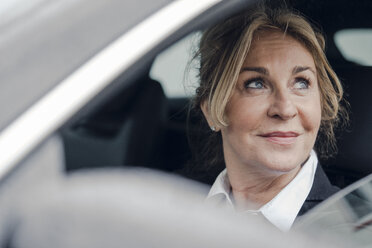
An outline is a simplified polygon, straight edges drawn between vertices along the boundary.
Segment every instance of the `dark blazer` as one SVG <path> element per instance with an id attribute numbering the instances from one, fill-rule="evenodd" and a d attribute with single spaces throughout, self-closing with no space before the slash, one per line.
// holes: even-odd
<path id="1" fill-rule="evenodd" d="M 340 190 L 338 187 L 332 185 L 329 180 L 324 171 L 319 163 L 318 164 L 315 174 L 313 185 L 310 192 L 303 205 L 299 212 L 298 216 L 300 216 L 304 214 L 315 206 L 335 193 Z"/>

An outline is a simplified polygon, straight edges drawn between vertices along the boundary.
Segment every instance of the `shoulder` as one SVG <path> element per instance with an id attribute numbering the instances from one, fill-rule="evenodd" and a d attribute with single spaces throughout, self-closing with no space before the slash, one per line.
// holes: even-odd
<path id="1" fill-rule="evenodd" d="M 319 163 L 317 167 L 314 178 L 314 181 L 311 189 L 309 194 L 304 203 L 301 209 L 300 208 L 299 216 L 304 214 L 315 206 L 340 190 L 339 188 L 331 184 L 322 167 Z"/>

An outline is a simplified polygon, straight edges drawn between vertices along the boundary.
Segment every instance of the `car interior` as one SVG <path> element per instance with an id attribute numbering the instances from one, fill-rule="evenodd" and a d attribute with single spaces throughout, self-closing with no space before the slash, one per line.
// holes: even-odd
<path id="1" fill-rule="evenodd" d="M 205 175 L 197 175 L 188 171 L 192 157 L 189 137 L 194 136 L 201 136 L 210 131 L 207 126 L 201 122 L 198 116 L 190 115 L 190 96 L 174 97 L 165 95 L 163 83 L 150 77 L 151 66 L 146 66 L 138 77 L 125 87 L 118 91 L 88 114 L 80 113 L 74 120 L 62 128 L 61 133 L 64 141 L 66 170 L 70 172 L 82 169 L 106 167 L 135 166 L 147 167 L 181 175 L 211 185 L 220 169 L 219 167 Z M 345 128 L 337 131 L 338 143 L 338 154 L 333 158 L 321 162 L 332 183 L 342 188 L 371 173 L 372 157 L 370 141 L 372 140 L 372 106 L 369 102 L 372 89 L 372 66 L 346 59 L 338 47 L 334 39 L 336 33 L 344 29 L 372 30 L 372 19 L 368 17 L 372 10 L 372 3 L 368 1 L 349 1 L 343 0 L 336 3 L 331 1 L 302 1 L 287 1 L 288 5 L 298 10 L 314 23 L 321 27 L 326 39 L 326 49 L 327 57 L 345 87 L 345 99 L 350 103 L 350 124 Z M 207 173 L 205 170 L 197 173 Z"/>

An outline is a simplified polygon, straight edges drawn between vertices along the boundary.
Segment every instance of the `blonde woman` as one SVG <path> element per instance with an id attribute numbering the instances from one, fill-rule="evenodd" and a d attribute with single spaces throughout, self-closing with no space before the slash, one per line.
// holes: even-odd
<path id="1" fill-rule="evenodd" d="M 288 231 L 297 217 L 337 191 L 330 183 L 318 162 L 318 155 L 327 157 L 335 151 L 334 127 L 347 115 L 340 105 L 343 94 L 341 83 L 327 61 L 324 51 L 325 44 L 323 36 L 316 30 L 301 16 L 288 10 L 275 10 L 262 7 L 256 10 L 244 12 L 230 18 L 206 30 L 202 37 L 198 54 L 200 58 L 200 83 L 193 102 L 195 110 L 201 112 L 210 129 L 208 139 L 201 142 L 204 146 L 194 149 L 197 166 L 216 167 L 221 166 L 225 167 L 215 180 L 206 201 L 246 214 L 260 214 L 280 230 Z"/>

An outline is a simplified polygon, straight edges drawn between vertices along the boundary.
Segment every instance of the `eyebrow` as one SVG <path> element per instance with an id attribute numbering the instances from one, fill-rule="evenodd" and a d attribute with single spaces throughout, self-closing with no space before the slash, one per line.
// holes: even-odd
<path id="1" fill-rule="evenodd" d="M 243 67 L 240 72 L 241 73 L 245 71 L 252 71 L 260 73 L 260 74 L 269 75 L 269 73 L 267 69 L 262 67 Z"/>
<path id="2" fill-rule="evenodd" d="M 257 72 L 264 75 L 269 75 L 269 71 L 266 68 L 262 67 L 243 67 L 240 72 L 241 73 L 245 71 L 252 71 Z M 292 71 L 292 75 L 294 75 L 307 70 L 311 71 L 314 75 L 316 74 L 314 70 L 311 67 L 307 66 L 295 66 Z"/>
<path id="3" fill-rule="evenodd" d="M 314 75 L 316 74 L 314 70 L 310 67 L 306 66 L 297 66 L 292 70 L 292 74 L 294 75 L 307 70 L 311 71 Z"/>

